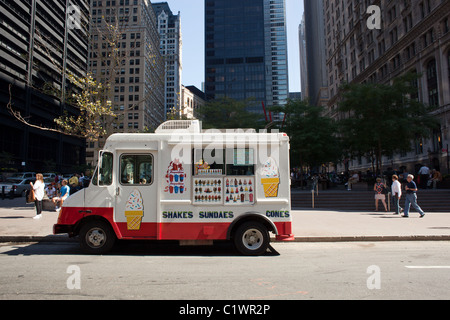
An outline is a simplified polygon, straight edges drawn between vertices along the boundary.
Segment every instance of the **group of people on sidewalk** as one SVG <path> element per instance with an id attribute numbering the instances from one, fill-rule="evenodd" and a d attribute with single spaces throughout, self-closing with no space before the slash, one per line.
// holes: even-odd
<path id="1" fill-rule="evenodd" d="M 402 217 L 408 218 L 411 206 L 419 213 L 422 219 L 425 215 L 424 211 L 420 207 L 417 202 L 417 193 L 418 189 L 416 184 L 414 181 L 414 176 L 410 174 L 407 177 L 407 183 L 405 186 L 406 195 L 405 196 L 405 206 L 403 210 L 400 205 L 400 201 L 403 195 L 402 186 L 397 175 L 392 175 L 392 181 L 391 192 L 393 197 L 394 207 L 395 211 L 394 214 L 399 215 L 403 211 Z M 388 193 L 386 185 L 382 182 L 381 178 L 378 178 L 376 184 L 374 185 L 375 197 L 375 201 L 376 211 L 378 211 L 378 206 L 380 199 L 382 202 L 386 212 L 388 211 L 386 203 L 386 194 Z"/>
<path id="2" fill-rule="evenodd" d="M 35 183 L 30 182 L 31 189 L 30 192 L 32 192 L 36 209 L 36 215 L 33 219 L 39 219 L 42 217 L 43 205 L 43 200 L 45 196 L 46 190 L 43 175 L 41 174 L 37 174 Z M 66 200 L 70 193 L 70 189 L 69 189 L 67 180 L 61 180 L 61 187 L 59 191 L 59 196 L 55 196 L 50 199 L 56 207 L 57 211 L 59 210 L 65 200 Z M 54 191 L 55 195 L 57 195 L 55 189 Z"/>

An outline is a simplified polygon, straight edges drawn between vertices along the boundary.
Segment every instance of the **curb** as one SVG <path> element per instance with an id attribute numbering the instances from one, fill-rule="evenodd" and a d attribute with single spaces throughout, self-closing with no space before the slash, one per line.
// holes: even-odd
<path id="1" fill-rule="evenodd" d="M 333 236 L 325 237 L 327 236 L 309 237 L 297 237 L 292 241 L 278 241 L 271 237 L 271 243 L 309 243 L 354 242 L 386 242 L 419 241 L 450 241 L 450 235 L 412 235 L 410 236 Z M 28 243 L 32 242 L 47 243 L 53 242 L 68 243 L 72 243 L 77 242 L 77 239 L 62 235 L 50 235 L 46 236 L 0 236 L 0 243 Z"/>
<path id="2" fill-rule="evenodd" d="M 0 236 L 0 243 L 20 243 L 41 242 L 60 242 L 65 243 L 75 242 L 78 240 L 65 236 L 50 235 L 46 236 Z"/>
<path id="3" fill-rule="evenodd" d="M 296 237 L 292 242 L 315 243 L 338 242 L 392 242 L 399 241 L 397 242 L 408 241 L 450 241 L 450 235 L 412 235 L 410 236 L 344 236 L 314 237 Z M 277 241 L 272 238 L 272 242 L 276 242 L 280 243 L 285 241 Z"/>

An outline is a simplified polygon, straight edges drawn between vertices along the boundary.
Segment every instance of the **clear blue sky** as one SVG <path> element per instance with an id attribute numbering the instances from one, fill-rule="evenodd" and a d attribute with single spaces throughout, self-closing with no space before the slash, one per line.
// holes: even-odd
<path id="1" fill-rule="evenodd" d="M 182 81 L 184 85 L 194 85 L 201 89 L 201 84 L 204 80 L 204 0 L 166 0 L 175 15 L 179 10 L 181 14 L 183 49 L 182 55 L 183 57 L 183 77 Z M 303 0 L 286 0 L 287 27 L 288 37 L 289 87 L 290 92 L 300 92 L 300 72 L 298 34 L 298 27 L 301 21 L 303 10 Z M 151 1 L 154 3 L 163 1 Z"/>

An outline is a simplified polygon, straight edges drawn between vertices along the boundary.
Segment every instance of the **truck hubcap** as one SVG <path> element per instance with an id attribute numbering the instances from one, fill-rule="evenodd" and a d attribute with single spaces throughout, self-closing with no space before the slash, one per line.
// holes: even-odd
<path id="1" fill-rule="evenodd" d="M 259 249 L 262 245 L 264 240 L 263 235 L 258 229 L 248 229 L 243 235 L 242 240 L 245 247 L 250 250 L 255 250 Z"/>
<path id="2" fill-rule="evenodd" d="M 89 230 L 87 234 L 86 235 L 87 244 L 92 248 L 97 248 L 103 246 L 105 242 L 106 238 L 106 236 L 103 230 L 99 228 L 94 228 L 90 230 Z"/>

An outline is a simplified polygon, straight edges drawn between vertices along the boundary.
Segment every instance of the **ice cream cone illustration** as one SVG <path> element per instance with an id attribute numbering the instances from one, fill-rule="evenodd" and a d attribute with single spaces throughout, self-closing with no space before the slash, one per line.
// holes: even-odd
<path id="1" fill-rule="evenodd" d="M 266 198 L 274 197 L 278 197 L 278 190 L 280 181 L 279 176 L 278 168 L 276 163 L 273 158 L 268 158 L 264 165 L 260 171 L 261 177 L 261 182 L 264 189 L 264 193 Z"/>
<path id="2" fill-rule="evenodd" d="M 127 229 L 135 231 L 140 230 L 141 226 L 142 219 L 144 214 L 144 210 L 142 197 L 139 190 L 135 189 L 128 198 L 125 208 L 125 215 L 127 219 Z"/>

